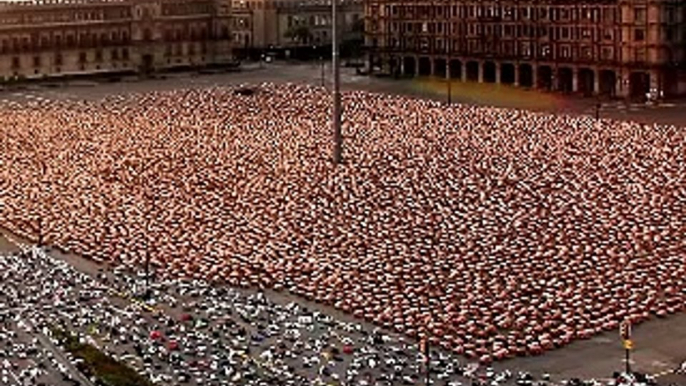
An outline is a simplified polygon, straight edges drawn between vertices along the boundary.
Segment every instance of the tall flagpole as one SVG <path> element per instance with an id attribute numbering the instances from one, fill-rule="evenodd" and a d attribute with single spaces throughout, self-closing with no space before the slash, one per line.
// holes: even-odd
<path id="1" fill-rule="evenodd" d="M 337 0 L 332 0 L 332 57 L 333 79 L 333 115 L 332 119 L 334 139 L 334 145 L 333 160 L 336 165 L 340 164 L 342 160 L 342 142 L 343 142 L 341 126 L 341 106 L 340 83 L 339 53 L 338 44 L 338 23 Z"/>

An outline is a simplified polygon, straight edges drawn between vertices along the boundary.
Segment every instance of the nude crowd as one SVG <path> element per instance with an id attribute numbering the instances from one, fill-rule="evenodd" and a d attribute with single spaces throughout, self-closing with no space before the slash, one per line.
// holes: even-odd
<path id="1" fill-rule="evenodd" d="M 331 164 L 330 98 L 324 89 L 309 86 L 264 84 L 255 95 L 238 95 L 232 87 L 114 96 L 98 102 L 55 102 L 46 106 L 5 107 L 0 115 L 0 225 L 22 236 L 96 259 L 141 267 L 147 259 L 168 277 L 194 277 L 244 287 L 259 286 L 295 293 L 417 338 L 423 337 L 458 354 L 488 362 L 518 355 L 534 355 L 617 327 L 622 320 L 640 321 L 677 312 L 686 307 L 686 132 L 684 128 L 541 114 L 509 109 L 447 105 L 403 97 L 357 92 L 344 94 L 344 165 Z"/>

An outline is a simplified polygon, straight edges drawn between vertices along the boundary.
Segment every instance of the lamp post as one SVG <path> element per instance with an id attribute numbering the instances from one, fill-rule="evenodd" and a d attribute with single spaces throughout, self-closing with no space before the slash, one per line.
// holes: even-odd
<path id="1" fill-rule="evenodd" d="M 46 161 L 40 161 L 40 185 L 39 189 L 37 193 L 39 202 L 45 207 L 46 203 L 46 200 L 42 193 L 46 192 L 46 184 L 47 166 Z M 38 248 L 42 248 L 45 241 L 44 238 L 44 220 L 43 215 L 39 210 L 37 218 L 38 224 L 37 223 L 38 231 Z"/>
<path id="2" fill-rule="evenodd" d="M 145 256 L 144 271 L 145 269 L 145 291 L 143 295 L 144 300 L 146 301 L 150 299 L 150 249 L 151 243 L 149 243 L 150 234 L 152 230 L 149 223 L 148 224 L 145 236 L 144 237 L 146 241 Z M 146 191 L 146 204 L 150 204 L 150 199 Z M 150 212 L 148 209 L 148 216 L 150 216 Z M 152 221 L 149 218 L 148 221 Z"/>
<path id="3" fill-rule="evenodd" d="M 447 54 L 446 65 L 447 92 L 447 102 L 450 106 L 452 97 L 452 80 L 451 65 L 452 48 L 453 48 L 451 35 L 450 30 L 452 26 L 452 13 L 451 15 L 452 5 L 447 12 L 447 15 L 445 12 L 443 16 L 446 21 L 443 25 L 444 33 L 444 42 Z"/>
<path id="4" fill-rule="evenodd" d="M 425 321 L 423 343 L 421 346 L 422 353 L 425 358 L 425 385 L 430 386 L 431 366 L 430 336 L 431 334 L 430 326 L 433 322 L 433 313 L 429 299 L 429 294 L 423 299 L 429 313 L 429 320 Z"/>
<path id="5" fill-rule="evenodd" d="M 447 103 L 450 105 L 452 102 L 452 90 L 450 74 L 448 75 L 447 84 Z M 447 70 L 450 71 L 450 69 Z"/>
<path id="6" fill-rule="evenodd" d="M 625 350 L 625 370 L 626 374 L 631 374 L 630 352 L 633 348 L 633 342 L 631 339 L 631 334 L 632 328 L 631 324 L 629 320 L 624 320 L 620 325 L 620 335 L 623 341 L 623 345 Z"/>
<path id="7" fill-rule="evenodd" d="M 141 195 L 144 202 L 144 215 L 148 215 L 145 221 L 145 228 L 142 237 L 145 243 L 144 262 L 144 281 L 145 289 L 142 297 L 147 301 L 150 297 L 150 248 L 152 244 L 150 241 L 150 235 L 152 232 L 152 217 L 155 213 L 156 201 L 154 191 L 151 195 L 146 188 Z M 136 173 L 137 186 L 142 190 L 143 171 L 152 170 L 151 169 L 154 165 L 154 160 L 151 160 L 144 164 L 144 167 L 142 172 L 133 171 Z"/>
<path id="8" fill-rule="evenodd" d="M 332 121 L 334 141 L 333 160 L 335 165 L 341 164 L 342 159 L 342 146 L 341 117 L 340 73 L 339 62 L 338 31 L 338 21 L 337 0 L 332 0 L 332 60 L 333 82 L 333 98 Z"/>

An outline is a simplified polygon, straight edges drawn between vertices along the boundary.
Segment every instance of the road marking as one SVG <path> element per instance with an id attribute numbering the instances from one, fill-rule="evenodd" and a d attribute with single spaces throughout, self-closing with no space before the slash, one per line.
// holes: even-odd
<path id="1" fill-rule="evenodd" d="M 3 363 L 3 364 L 5 368 L 14 380 L 17 385 L 21 385 L 21 383 L 15 373 L 13 372 L 11 364 L 9 361 L 10 360 L 5 359 L 5 360 Z"/>
<path id="2" fill-rule="evenodd" d="M 661 377 L 675 373 L 675 370 L 673 369 L 669 369 L 671 370 L 666 370 L 659 373 L 656 373 L 652 375 L 654 378 L 658 378 Z"/>
<path id="3" fill-rule="evenodd" d="M 24 323 L 47 350 L 51 351 L 76 378 L 83 384 L 91 386 L 95 386 L 84 374 L 75 367 L 59 348 L 54 345 L 50 339 L 28 322 L 22 319 L 19 320 Z"/>

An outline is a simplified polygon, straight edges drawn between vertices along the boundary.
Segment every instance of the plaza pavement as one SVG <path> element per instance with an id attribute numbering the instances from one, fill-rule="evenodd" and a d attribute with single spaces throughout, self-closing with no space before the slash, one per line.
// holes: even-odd
<path id="1" fill-rule="evenodd" d="M 239 84 L 253 84 L 264 82 L 321 83 L 321 68 L 315 63 L 293 65 L 276 63 L 249 66 L 242 72 L 207 75 L 181 74 L 171 75 L 166 79 L 155 79 L 114 83 L 84 82 L 57 88 L 32 87 L 22 90 L 7 90 L 0 93 L 0 103 L 10 104 L 19 102 L 48 103 L 52 100 L 62 100 L 97 99 L 115 94 L 134 92 L 159 91 L 181 88 L 208 87 Z M 623 352 L 617 332 L 608 332 L 585 341 L 576 342 L 564 348 L 536 357 L 517 358 L 494 365 L 496 369 L 504 368 L 530 371 L 537 374 L 548 372 L 559 378 L 581 377 L 586 378 L 608 378 L 613 372 L 623 369 Z M 633 366 L 636 371 L 660 375 L 659 381 L 665 385 L 672 383 L 686 386 L 686 377 L 670 373 L 682 362 L 686 360 L 686 314 L 682 313 L 665 319 L 655 319 L 634 329 L 634 339 Z M 408 94 L 420 97 L 444 100 L 446 95 L 439 80 L 405 80 L 383 79 L 356 75 L 352 69 L 344 69 L 342 77 L 344 90 L 358 89 L 378 92 Z M 605 104 L 600 113 L 605 118 L 629 119 L 647 123 L 686 125 L 686 102 L 671 103 L 656 107 L 638 106 L 627 106 L 619 101 Z M 541 104 L 526 107 L 543 111 L 573 114 L 595 114 L 595 101 L 571 97 L 567 98 L 531 91 L 518 90 L 517 93 L 531 93 L 531 101 L 541 100 Z M 461 94 L 470 90 L 486 94 L 485 89 L 495 95 L 499 94 L 488 86 L 475 87 L 456 84 L 454 88 L 453 103 L 465 102 L 494 105 L 504 107 L 521 107 L 508 105 L 509 98 L 482 98 L 475 101 L 474 96 Z M 59 255 L 80 270 L 91 272 L 99 268 L 92 263 L 71 255 Z M 350 319 L 349 316 L 323 306 L 297 299 L 299 303 L 342 319 Z M 289 294 L 269 292 L 270 296 L 277 300 L 288 301 L 294 300 Z M 0 236 L 0 251 L 8 251 L 13 248 Z M 503 93 L 512 91 L 503 89 Z"/>
<path id="2" fill-rule="evenodd" d="M 321 62 L 297 63 L 274 62 L 261 64 L 251 63 L 244 65 L 242 71 L 210 74 L 185 73 L 169 74 L 157 79 L 139 79 L 131 76 L 117 83 L 91 81 L 53 82 L 50 87 L 33 85 L 18 89 L 7 89 L 0 92 L 0 104 L 31 101 L 44 104 L 50 100 L 99 99 L 110 95 L 134 92 L 161 91 L 182 88 L 203 88 L 226 85 L 270 83 L 306 83 L 331 87 L 331 73 L 329 64 L 325 63 L 323 82 Z M 484 105 L 508 108 L 518 108 L 562 114 L 596 115 L 596 98 L 583 98 L 501 85 L 468 83 L 452 81 L 451 103 Z M 342 90 L 357 90 L 406 95 L 442 101 L 447 101 L 448 89 L 445 79 L 435 78 L 397 79 L 357 75 L 354 68 L 342 68 L 341 73 Z M 651 106 L 643 104 L 628 104 L 622 100 L 604 101 L 600 109 L 600 117 L 621 120 L 632 120 L 648 124 L 656 123 L 686 126 L 686 99 L 679 101 L 670 101 Z"/>

